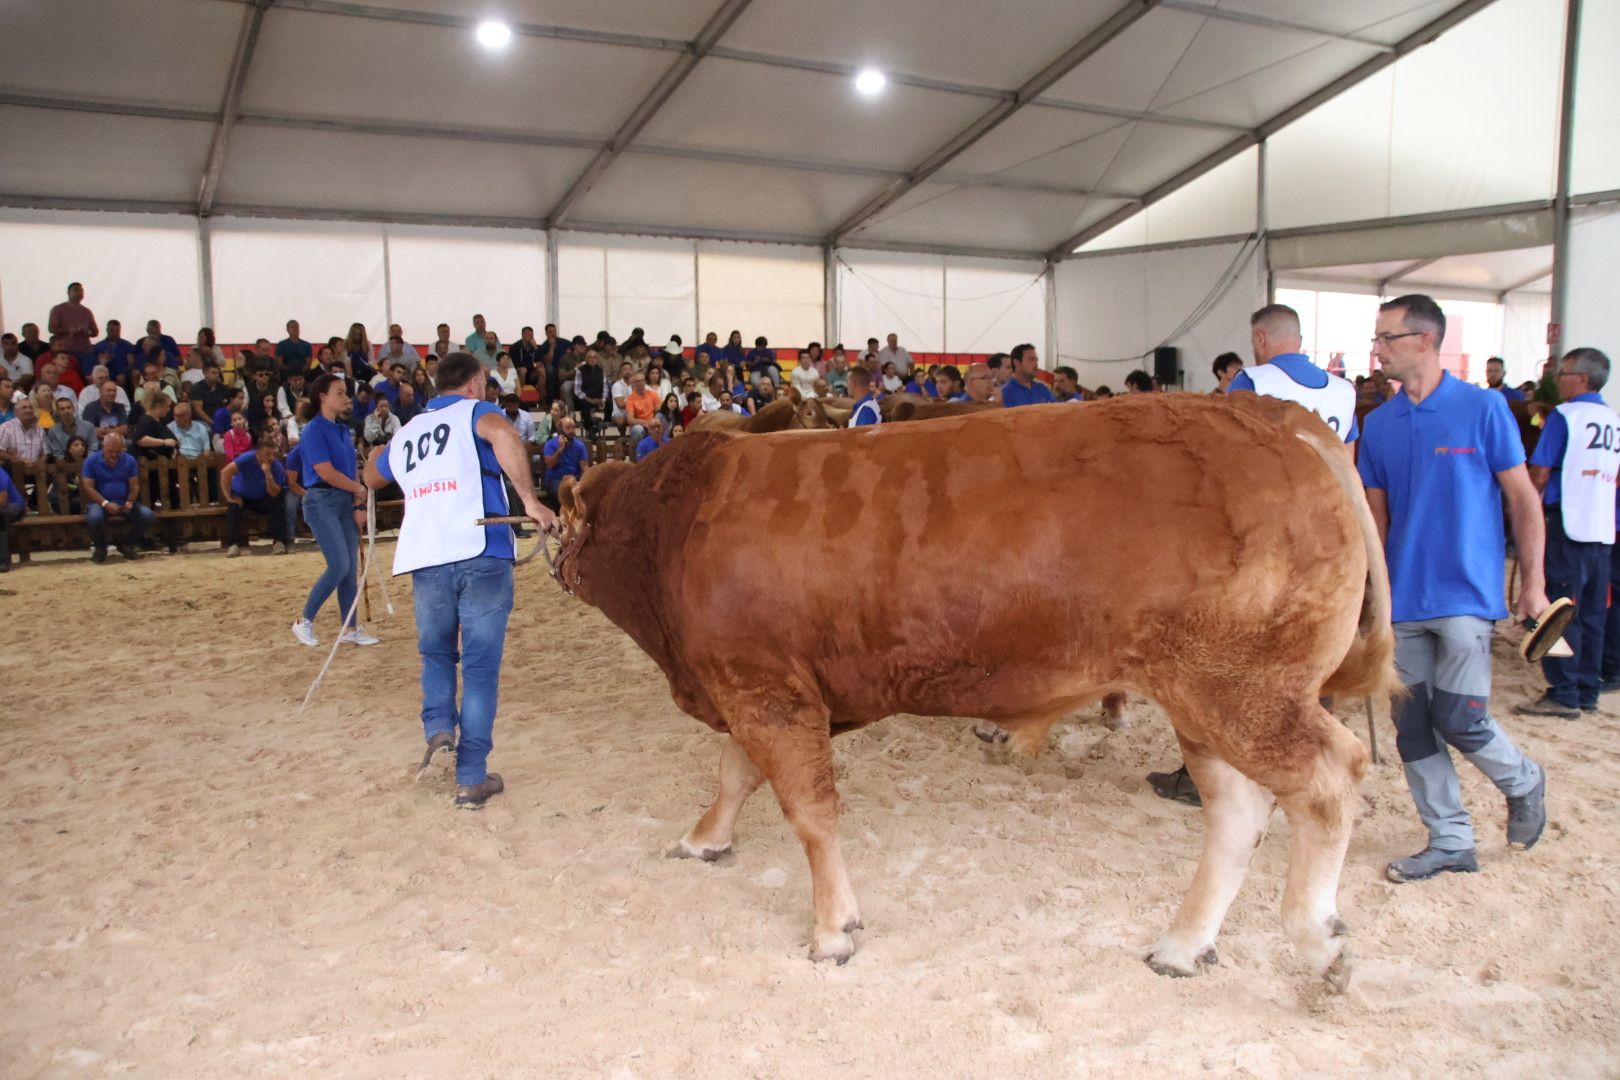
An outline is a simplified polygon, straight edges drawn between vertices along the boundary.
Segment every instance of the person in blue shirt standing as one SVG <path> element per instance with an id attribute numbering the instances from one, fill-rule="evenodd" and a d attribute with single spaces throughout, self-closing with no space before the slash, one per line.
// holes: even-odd
<path id="1" fill-rule="evenodd" d="M 1037 351 L 1032 344 L 1025 343 L 1015 346 L 1010 355 L 1013 376 L 1001 387 L 1003 405 L 1008 408 L 1057 402 L 1055 394 L 1044 382 L 1036 378 L 1039 362 Z"/>
<path id="2" fill-rule="evenodd" d="M 1413 294 L 1380 305 L 1373 342 L 1376 357 L 1402 390 L 1366 418 L 1358 464 L 1371 510 L 1386 544 L 1398 671 L 1409 692 L 1394 708 L 1397 743 L 1414 803 L 1430 835 L 1422 852 L 1389 863 L 1385 876 L 1398 883 L 1427 879 L 1444 872 L 1477 872 L 1473 830 L 1447 744 L 1455 748 L 1486 775 L 1506 798 L 1508 843 L 1527 849 L 1538 841 L 1546 824 L 1544 768 L 1525 756 L 1489 714 L 1493 622 L 1506 618 L 1502 498 L 1506 495 L 1524 580 L 1514 613 L 1539 617 L 1548 605 L 1543 574 L 1544 532 L 1540 498 L 1529 478 L 1517 426 L 1503 397 L 1461 381 L 1443 371 L 1439 351 L 1445 335 L 1445 315 L 1430 297 Z"/>
<path id="3" fill-rule="evenodd" d="M 316 379 L 310 394 L 318 412 L 302 430 L 299 446 L 302 453 L 302 484 L 306 489 L 303 507 L 304 517 L 326 561 L 326 569 L 313 585 L 299 618 L 291 626 L 297 640 L 309 647 L 320 645 L 312 621 L 335 590 L 338 597 L 340 626 L 351 614 L 357 593 L 357 568 L 360 528 L 365 521 L 366 489 L 357 478 L 357 459 L 349 424 L 352 406 L 343 378 L 330 373 Z M 357 645 L 376 645 L 379 640 L 364 630 L 357 620 L 341 630 L 341 641 Z"/>
<path id="4" fill-rule="evenodd" d="M 1526 395 L 1520 390 L 1504 383 L 1505 368 L 1504 361 L 1499 357 L 1492 357 L 1487 360 L 1485 368 L 1487 388 L 1500 393 L 1508 402 L 1518 401 L 1522 402 L 1526 400 Z"/>
<path id="5" fill-rule="evenodd" d="M 455 753 L 456 807 L 475 811 L 505 789 L 502 777 L 487 770 L 497 706 L 498 679 L 508 618 L 513 605 L 514 537 L 510 525 L 479 525 L 480 518 L 508 515 L 507 478 L 529 518 L 546 532 L 556 532 L 556 517 L 536 498 L 528 450 L 500 406 L 484 400 L 486 374 L 479 358 L 457 351 L 441 360 L 436 375 L 437 396 L 385 446 L 374 448 L 367 461 L 364 481 L 375 490 L 397 482 L 406 499 L 392 573 L 411 573 L 421 659 L 422 719 L 426 748 L 423 770 L 441 753 Z M 458 664 L 462 695 L 457 703 Z"/>
<path id="6" fill-rule="evenodd" d="M 882 423 L 882 415 L 878 399 L 873 387 L 871 374 L 863 366 L 850 369 L 848 381 L 850 395 L 855 401 L 848 424 L 851 428 Z"/>
<path id="7" fill-rule="evenodd" d="M 1610 375 L 1609 357 L 1595 348 L 1576 348 L 1562 358 L 1557 378 L 1564 401 L 1549 414 L 1529 465 L 1531 480 L 1541 492 L 1546 509 L 1545 569 L 1549 598 L 1572 597 L 1577 611 L 1563 637 L 1575 654 L 1569 658 L 1546 657 L 1541 663 L 1550 688 L 1537 700 L 1515 707 L 1516 714 L 1578 719 L 1581 711 L 1596 712 L 1599 698 L 1611 560 L 1616 526 L 1616 484 L 1620 471 L 1620 418 L 1599 396 Z"/>

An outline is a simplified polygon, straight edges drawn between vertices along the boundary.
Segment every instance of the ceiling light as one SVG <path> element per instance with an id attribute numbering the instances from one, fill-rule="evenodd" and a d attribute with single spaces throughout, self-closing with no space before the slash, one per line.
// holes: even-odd
<path id="1" fill-rule="evenodd" d="M 476 36 L 479 43 L 487 49 L 498 50 L 508 46 L 512 37 L 512 30 L 506 23 L 490 20 L 481 22 L 477 27 Z"/>
<path id="2" fill-rule="evenodd" d="M 856 89 L 865 96 L 875 96 L 883 90 L 887 82 L 885 75 L 881 72 L 874 69 L 865 69 L 858 73 L 855 80 Z"/>

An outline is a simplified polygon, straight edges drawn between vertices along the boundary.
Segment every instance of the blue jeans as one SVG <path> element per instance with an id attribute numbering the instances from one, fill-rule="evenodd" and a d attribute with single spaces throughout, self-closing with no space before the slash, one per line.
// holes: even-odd
<path id="1" fill-rule="evenodd" d="M 1549 599 L 1572 597 L 1576 604 L 1575 616 L 1563 637 L 1575 654 L 1568 658 L 1545 658 L 1542 664 L 1552 698 L 1568 708 L 1594 707 L 1598 704 L 1600 672 L 1605 645 L 1605 627 L 1612 545 L 1570 540 L 1564 532 L 1561 511 L 1555 505 L 1546 516 L 1545 578 Z"/>
<path id="2" fill-rule="evenodd" d="M 121 517 L 110 517 L 100 504 L 89 505 L 85 512 L 86 525 L 96 548 L 102 549 L 106 548 L 106 529 L 109 521 L 128 520 L 127 544 L 139 544 L 155 520 L 155 512 L 145 504 L 136 503 L 129 512 Z"/>
<path id="3" fill-rule="evenodd" d="M 313 585 L 303 610 L 303 618 L 312 621 L 325 601 L 337 590 L 340 622 L 353 606 L 357 590 L 357 567 L 359 531 L 354 519 L 354 495 L 339 488 L 308 488 L 304 501 L 304 516 L 327 563 L 326 569 Z"/>
<path id="4" fill-rule="evenodd" d="M 485 781 L 497 705 L 498 679 L 508 618 L 513 605 L 513 563 L 507 559 L 478 557 L 412 572 L 419 652 L 422 658 L 422 718 L 425 738 L 460 729 L 457 747 L 456 781 L 460 785 L 475 785 Z M 459 711 L 456 698 L 458 660 L 463 678 Z"/>

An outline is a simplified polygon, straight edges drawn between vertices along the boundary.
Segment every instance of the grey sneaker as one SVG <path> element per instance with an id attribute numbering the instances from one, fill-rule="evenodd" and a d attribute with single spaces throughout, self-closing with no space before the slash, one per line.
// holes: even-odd
<path id="1" fill-rule="evenodd" d="M 234 558 L 238 557 L 242 554 L 242 550 L 240 546 L 235 544 L 230 544 L 226 550 L 226 558 Z"/>
<path id="2" fill-rule="evenodd" d="M 1474 849 L 1450 851 L 1427 846 L 1423 851 L 1411 856 L 1393 861 L 1386 867 L 1386 876 L 1391 882 L 1404 883 L 1424 880 L 1446 872 L 1458 872 L 1471 873 L 1479 871 Z"/>
<path id="3" fill-rule="evenodd" d="M 1510 844 L 1526 850 L 1534 846 L 1543 833 L 1547 820 L 1544 802 L 1546 784 L 1544 767 L 1534 788 L 1524 796 L 1507 798 L 1508 819 L 1507 824 L 1507 839 Z"/>
<path id="4" fill-rule="evenodd" d="M 1549 690 L 1533 701 L 1514 706 L 1513 713 L 1517 715 L 1551 717 L 1568 720 L 1580 719 L 1580 710 L 1576 707 L 1562 704 L 1552 697 Z"/>

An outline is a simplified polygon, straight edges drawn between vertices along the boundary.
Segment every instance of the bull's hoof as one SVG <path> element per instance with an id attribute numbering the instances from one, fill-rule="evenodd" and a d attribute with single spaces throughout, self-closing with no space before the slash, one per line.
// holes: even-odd
<path id="1" fill-rule="evenodd" d="M 842 967 L 856 952 L 856 945 L 854 939 L 848 931 L 842 931 L 837 933 L 816 933 L 809 953 L 810 959 L 814 962 L 832 960 Z M 859 920 L 855 920 L 858 926 Z"/>
<path id="2" fill-rule="evenodd" d="M 1158 975 L 1175 978 L 1191 977 L 1200 974 L 1204 968 L 1218 965 L 1220 960 L 1212 944 L 1195 956 L 1188 964 L 1173 957 L 1171 949 L 1162 946 L 1144 958 L 1144 962 Z"/>
<path id="3" fill-rule="evenodd" d="M 979 740 L 992 745 L 1002 745 L 1008 743 L 1011 734 L 1005 729 L 989 721 L 982 721 L 973 726 L 973 733 Z"/>
<path id="4" fill-rule="evenodd" d="M 1347 992 L 1354 971 L 1348 937 L 1348 928 L 1341 918 L 1336 915 L 1329 921 L 1329 931 L 1331 943 L 1337 947 L 1337 954 L 1322 972 L 1322 977 L 1332 992 L 1341 995 Z"/>
<path id="5" fill-rule="evenodd" d="M 715 862 L 730 854 L 732 849 L 729 843 L 722 846 L 695 845 L 683 838 L 667 853 L 669 858 L 686 858 L 697 859 L 707 862 Z"/>

